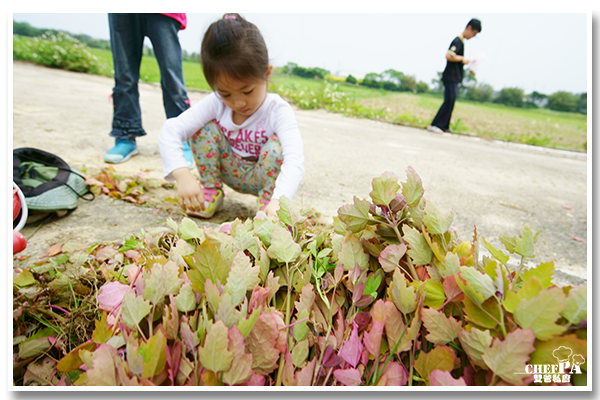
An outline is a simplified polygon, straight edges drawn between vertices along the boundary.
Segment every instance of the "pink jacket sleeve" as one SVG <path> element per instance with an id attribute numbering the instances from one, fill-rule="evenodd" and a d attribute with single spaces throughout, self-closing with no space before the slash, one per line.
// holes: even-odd
<path id="1" fill-rule="evenodd" d="M 186 13 L 161 13 L 161 14 L 172 18 L 178 21 L 181 25 L 180 30 L 184 30 L 186 28 L 187 24 L 187 18 Z"/>

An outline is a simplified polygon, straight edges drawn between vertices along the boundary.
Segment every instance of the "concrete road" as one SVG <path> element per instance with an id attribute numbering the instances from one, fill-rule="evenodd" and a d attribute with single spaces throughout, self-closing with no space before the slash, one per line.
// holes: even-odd
<path id="1" fill-rule="evenodd" d="M 336 214 L 339 207 L 352 201 L 353 195 L 366 199 L 371 189 L 371 180 L 385 171 L 392 171 L 404 182 L 406 168 L 411 165 L 423 179 L 426 199 L 432 201 L 443 211 L 455 211 L 454 224 L 463 240 L 471 240 L 475 225 L 479 234 L 498 247 L 503 248 L 498 238 L 502 235 L 517 235 L 525 224 L 541 232 L 537 243 L 535 263 L 554 260 L 558 271 L 555 281 L 565 284 L 579 283 L 587 278 L 588 254 L 587 234 L 588 230 L 588 174 L 586 154 L 495 142 L 448 134 L 438 135 L 419 129 L 345 117 L 320 111 L 297 110 L 296 114 L 303 135 L 306 160 L 306 173 L 294 200 L 296 206 L 313 207 L 329 219 Z M 13 147 L 36 147 L 59 155 L 72 166 L 95 174 L 105 165 L 101 158 L 114 142 L 108 135 L 112 116 L 112 79 L 45 68 L 19 62 L 13 62 Z M 150 177 L 162 179 L 161 162 L 156 143 L 164 118 L 160 86 L 140 84 L 143 125 L 148 135 L 137 142 L 141 154 L 116 167 L 118 173 L 125 175 L 147 171 Z M 73 228 L 68 235 L 42 226 L 30 240 L 32 248 L 53 244 L 59 236 L 64 240 L 107 240 L 107 228 L 116 236 L 136 232 L 151 221 L 151 216 L 144 214 L 138 224 L 133 220 L 120 227 L 115 222 L 109 227 L 87 219 L 85 209 L 92 206 L 80 201 L 80 208 L 57 223 Z M 226 195 L 231 207 L 244 208 L 246 213 L 254 208 L 254 197 L 230 192 Z M 190 91 L 192 104 L 205 96 L 203 92 Z M 83 223 L 87 229 L 77 228 Z"/>

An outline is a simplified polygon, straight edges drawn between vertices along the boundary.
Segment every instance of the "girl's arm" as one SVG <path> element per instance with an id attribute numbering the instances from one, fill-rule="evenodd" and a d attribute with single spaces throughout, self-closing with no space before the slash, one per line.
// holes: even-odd
<path id="1" fill-rule="evenodd" d="M 272 199 L 278 199 L 284 194 L 290 201 L 295 193 L 304 174 L 304 161 L 303 142 L 293 110 L 289 104 L 281 100 L 283 103 L 277 106 L 273 111 L 273 128 L 278 137 L 281 144 L 283 160 L 280 173 L 276 180 L 276 184 Z"/>
<path id="2" fill-rule="evenodd" d="M 158 141 L 159 148 L 163 164 L 163 175 L 167 181 L 173 181 L 175 178 L 172 172 L 187 165 L 183 151 L 183 143 L 189 139 L 192 135 L 202 128 L 213 119 L 218 118 L 222 112 L 223 104 L 214 93 L 211 93 L 193 106 L 176 117 L 168 119 L 164 124 L 159 134 Z"/>
<path id="3" fill-rule="evenodd" d="M 167 181 L 176 180 L 180 206 L 184 209 L 192 211 L 198 211 L 204 209 L 204 197 L 200 184 L 190 171 L 185 160 L 183 152 L 183 143 L 219 114 L 219 107 L 223 104 L 212 93 L 178 116 L 167 120 L 159 134 L 158 143 L 163 165 L 163 173 Z"/>
<path id="4" fill-rule="evenodd" d="M 180 206 L 185 210 L 196 211 L 204 210 L 204 197 L 200 182 L 195 178 L 187 166 L 172 171 L 173 176 L 177 182 L 178 197 Z"/>

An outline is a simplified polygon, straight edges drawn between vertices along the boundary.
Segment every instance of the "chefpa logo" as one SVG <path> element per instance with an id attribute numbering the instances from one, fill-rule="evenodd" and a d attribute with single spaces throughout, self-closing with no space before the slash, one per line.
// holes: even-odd
<path id="1" fill-rule="evenodd" d="M 573 354 L 572 349 L 564 346 L 561 346 L 553 351 L 553 355 L 557 360 L 557 364 L 547 364 L 535 365 L 527 364 L 525 367 L 525 373 L 534 376 L 534 383 L 567 383 L 571 382 L 571 374 L 582 374 L 580 367 L 585 361 L 584 357 L 579 354 Z"/>

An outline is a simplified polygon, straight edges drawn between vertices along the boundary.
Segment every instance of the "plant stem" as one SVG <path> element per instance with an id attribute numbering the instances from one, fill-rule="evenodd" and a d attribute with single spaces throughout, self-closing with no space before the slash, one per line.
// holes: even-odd
<path id="1" fill-rule="evenodd" d="M 286 335 L 287 338 L 288 352 L 292 345 L 291 340 L 292 340 L 289 334 L 289 328 L 291 317 L 291 285 L 293 281 L 292 276 L 290 276 L 290 270 L 289 265 L 286 261 L 287 281 L 286 309 L 285 315 Z M 282 375 L 283 371 L 284 359 L 285 356 L 282 352 L 280 355 L 279 366 L 276 383 L 276 386 L 281 386 Z"/>

